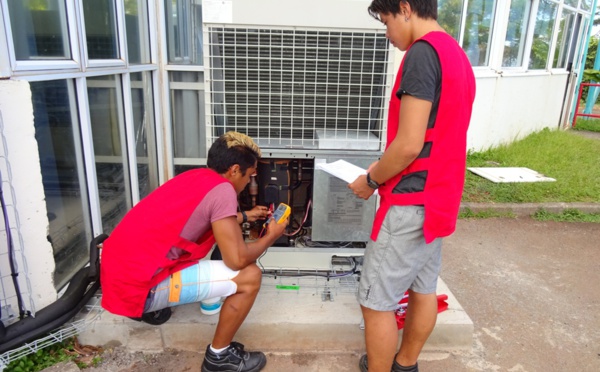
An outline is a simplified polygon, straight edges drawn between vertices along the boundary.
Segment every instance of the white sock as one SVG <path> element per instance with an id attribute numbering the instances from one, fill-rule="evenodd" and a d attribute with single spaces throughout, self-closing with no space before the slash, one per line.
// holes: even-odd
<path id="1" fill-rule="evenodd" d="M 210 348 L 210 350 L 215 353 L 218 354 L 219 354 L 226 350 L 229 346 L 223 347 L 225 348 L 217 349 L 213 348 L 211 343 Z"/>

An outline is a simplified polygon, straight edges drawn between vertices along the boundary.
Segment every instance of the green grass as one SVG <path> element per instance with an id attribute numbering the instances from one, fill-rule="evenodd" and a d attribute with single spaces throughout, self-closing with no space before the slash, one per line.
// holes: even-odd
<path id="1" fill-rule="evenodd" d="M 462 201 L 467 202 L 523 203 L 564 202 L 600 202 L 600 141 L 580 136 L 570 131 L 550 130 L 546 129 L 530 135 L 522 140 L 485 151 L 469 154 L 467 158 L 467 167 L 527 167 L 557 180 L 556 182 L 520 183 L 495 183 L 467 171 Z"/>
<path id="2" fill-rule="evenodd" d="M 595 132 L 600 132 L 600 119 L 592 118 L 578 118 L 576 122 L 576 126 L 572 129 L 577 130 L 583 130 Z"/>
<path id="3" fill-rule="evenodd" d="M 469 208 L 465 208 L 464 210 L 459 213 L 459 219 L 474 219 L 497 218 L 514 218 L 517 216 L 512 212 L 506 212 L 496 211 L 492 209 L 475 212 Z"/>
<path id="4" fill-rule="evenodd" d="M 584 213 L 576 209 L 566 209 L 560 213 L 552 213 L 547 211 L 543 209 L 541 209 L 534 213 L 532 217 L 537 220 L 542 221 L 574 222 L 585 222 L 600 223 L 600 213 Z"/>
<path id="5" fill-rule="evenodd" d="M 37 372 L 61 362 L 72 361 L 76 363 L 79 368 L 85 368 L 95 366 L 101 362 L 101 357 L 93 354 L 84 361 L 75 351 L 75 338 L 70 338 L 59 343 L 53 344 L 34 353 L 26 355 L 9 363 L 5 368 L 3 372 Z"/>

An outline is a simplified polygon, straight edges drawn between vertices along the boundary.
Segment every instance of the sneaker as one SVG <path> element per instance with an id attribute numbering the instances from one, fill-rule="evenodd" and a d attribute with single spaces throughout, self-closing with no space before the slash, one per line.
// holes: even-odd
<path id="1" fill-rule="evenodd" d="M 244 351 L 244 345 L 237 342 L 232 342 L 226 350 L 219 354 L 213 352 L 208 345 L 206 351 L 204 360 L 201 369 L 202 372 L 259 372 L 266 364 L 266 357 L 264 353 L 260 352 L 248 352 Z"/>
<path id="2" fill-rule="evenodd" d="M 418 363 L 413 366 L 408 367 L 404 367 L 400 365 L 394 360 L 394 362 L 392 366 L 391 372 L 418 372 Z M 359 367 L 361 371 L 362 372 L 368 372 L 368 365 L 367 356 L 365 353 L 360 359 L 359 363 Z"/>
<path id="3" fill-rule="evenodd" d="M 392 366 L 392 372 L 418 372 L 418 363 L 412 366 L 406 367 L 399 365 L 399 364 L 395 359 L 394 362 Z"/>
<path id="4" fill-rule="evenodd" d="M 367 358 L 367 354 L 364 354 L 360 359 L 359 363 L 359 367 L 361 371 L 362 372 L 368 372 L 368 365 Z"/>

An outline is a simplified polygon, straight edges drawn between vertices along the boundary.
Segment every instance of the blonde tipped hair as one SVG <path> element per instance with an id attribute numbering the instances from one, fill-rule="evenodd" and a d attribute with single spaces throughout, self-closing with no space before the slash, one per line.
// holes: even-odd
<path id="1" fill-rule="evenodd" d="M 238 132 L 232 131 L 224 133 L 223 138 L 226 142 L 228 148 L 230 148 L 238 146 L 242 146 L 247 147 L 257 153 L 260 158 L 262 156 L 261 151 L 257 144 L 248 136 L 244 134 Z"/>

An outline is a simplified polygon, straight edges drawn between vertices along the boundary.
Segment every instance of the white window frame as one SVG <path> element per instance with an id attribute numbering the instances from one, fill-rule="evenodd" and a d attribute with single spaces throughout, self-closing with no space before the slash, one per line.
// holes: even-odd
<path id="1" fill-rule="evenodd" d="M 81 37 L 79 40 L 79 45 L 81 52 L 82 69 L 107 68 L 111 68 L 126 67 L 126 60 L 125 56 L 127 56 L 126 41 L 124 22 L 124 5 L 123 1 L 109 0 L 113 2 L 115 13 L 115 23 L 116 41 L 118 44 L 118 49 L 120 58 L 116 59 L 90 59 L 88 55 L 86 30 L 84 12 L 82 4 L 79 0 L 77 3 L 77 11 L 78 17 L 81 21 L 78 25 L 78 30 Z"/>
<path id="2" fill-rule="evenodd" d="M 15 54 L 14 45 L 12 34 L 11 21 L 8 6 L 8 0 L 1 0 L 1 4 L 3 16 L 5 38 L 8 50 L 4 51 L 9 55 L 7 57 L 10 64 L 10 69 L 15 72 L 49 70 L 78 69 L 80 64 L 80 54 L 78 38 L 76 33 L 68 31 L 76 28 L 76 15 L 73 0 L 62 0 L 65 5 L 65 17 L 67 24 L 67 35 L 65 35 L 69 42 L 70 46 L 71 59 L 59 60 L 45 59 L 41 58 L 35 61 L 18 61 Z M 3 72 L 6 66 L 2 66 Z"/>

